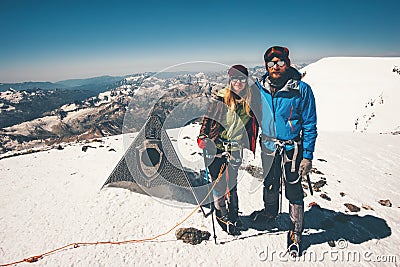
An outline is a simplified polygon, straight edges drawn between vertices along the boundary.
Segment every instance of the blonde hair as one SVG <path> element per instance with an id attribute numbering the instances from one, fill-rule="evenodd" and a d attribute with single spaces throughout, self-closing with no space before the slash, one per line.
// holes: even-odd
<path id="1" fill-rule="evenodd" d="M 223 101 L 229 108 L 231 111 L 235 111 L 235 108 L 236 110 L 238 104 L 237 101 L 234 97 L 231 82 L 229 82 L 229 84 L 226 89 L 227 89 L 225 95 L 224 93 Z M 244 90 L 246 90 L 246 92 L 243 98 L 244 102 L 244 107 L 246 114 L 250 116 L 251 108 L 250 109 L 251 97 L 251 88 L 246 81 L 246 86 Z"/>

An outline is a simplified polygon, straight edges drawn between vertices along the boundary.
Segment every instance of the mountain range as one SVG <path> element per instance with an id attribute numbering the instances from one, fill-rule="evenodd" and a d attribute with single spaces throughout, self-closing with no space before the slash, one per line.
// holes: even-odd
<path id="1" fill-rule="evenodd" d="M 6 91 L 10 89 L 10 88 L 18 91 L 25 90 L 33 90 L 37 89 L 48 90 L 53 89 L 86 90 L 98 92 L 108 89 L 114 88 L 116 83 L 118 83 L 124 77 L 116 76 L 101 76 L 97 77 L 82 79 L 72 79 L 64 80 L 56 82 L 33 82 L 33 81 L 18 83 L 0 83 L 0 92 Z"/>
<path id="2" fill-rule="evenodd" d="M 18 150 L 26 150 L 44 147 L 62 142 L 68 142 L 114 135 L 122 133 L 127 111 L 129 111 L 129 132 L 139 131 L 149 114 L 156 109 L 171 111 L 176 107 L 189 99 L 199 99 L 194 105 L 198 111 L 204 110 L 206 98 L 214 88 L 222 88 L 227 82 L 226 71 L 219 72 L 186 72 L 140 73 L 129 75 L 122 78 L 106 76 L 88 79 L 80 79 L 57 82 L 69 87 L 69 89 L 38 89 L 20 90 L 10 89 L 0 93 L 0 153 L 12 153 Z M 311 64 L 295 66 L 305 75 L 303 80 L 310 84 L 316 97 L 319 130 L 391 133 L 396 134 L 400 132 L 400 120 L 390 115 L 395 113 L 398 96 L 397 90 L 400 79 L 399 73 L 395 71 L 399 62 L 399 58 L 325 58 Z M 266 70 L 262 67 L 250 68 L 250 74 L 254 80 L 262 76 Z M 95 85 L 92 91 L 78 88 L 88 88 Z M 186 113 L 183 109 L 182 116 Z"/>
<path id="3" fill-rule="evenodd" d="M 58 89 L 45 90 L 41 89 L 34 89 L 17 91 L 12 88 L 0 93 L 0 111 L 2 115 L 0 121 L 1 128 L 0 133 L 0 152 L 4 152 L 46 146 L 57 143 L 108 136 L 122 133 L 125 113 L 128 109 L 133 116 L 129 126 L 131 131 L 137 131 L 141 128 L 150 112 L 154 109 L 171 111 L 175 107 L 189 99 L 204 96 L 210 93 L 212 87 L 222 87 L 226 82 L 227 76 L 225 72 L 212 72 L 208 73 L 186 72 L 177 72 L 147 73 L 140 73 L 127 76 L 115 83 L 115 87 L 109 90 L 103 86 L 101 92 L 93 96 L 88 96 L 89 91 Z M 77 80 L 69 80 L 69 85 L 80 86 L 83 81 Z M 257 75 L 262 75 L 263 68 L 257 67 L 252 70 Z M 200 102 L 196 104 L 199 111 L 203 110 L 206 106 Z M 156 105 L 157 101 L 161 102 Z"/>

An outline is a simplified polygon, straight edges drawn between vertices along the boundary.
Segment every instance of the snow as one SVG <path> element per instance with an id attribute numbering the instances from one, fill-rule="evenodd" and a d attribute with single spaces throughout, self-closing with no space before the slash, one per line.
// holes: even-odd
<path id="1" fill-rule="evenodd" d="M 23 263 L 17 266 L 223 266 L 264 266 L 270 264 L 288 266 L 293 261 L 282 253 L 286 243 L 288 215 L 288 201 L 283 197 L 283 213 L 279 219 L 283 227 L 274 232 L 249 228 L 238 237 L 229 236 L 216 225 L 217 246 L 212 239 L 195 246 L 176 240 L 174 233 L 178 227 L 193 227 L 213 233 L 211 217 L 205 218 L 195 206 L 162 200 L 120 188 L 110 187 L 100 189 L 123 155 L 127 144 L 133 141 L 134 136 L 121 135 L 104 138 L 99 142 L 62 144 L 63 150 L 56 149 L 13 157 L 0 159 L 0 187 L 2 194 L 0 202 L 0 265 L 25 259 L 71 243 L 84 242 L 137 240 L 154 237 L 166 233 L 157 239 L 143 242 L 118 245 L 102 244 L 72 247 L 49 254 L 33 264 Z M 396 63 L 398 59 L 357 59 L 358 64 L 345 58 L 327 58 L 308 66 L 305 80 L 310 83 L 316 95 L 320 129 L 313 164 L 322 174 L 311 173 L 311 179 L 313 183 L 325 178 L 328 183 L 312 196 L 307 189 L 305 200 L 305 222 L 304 241 L 309 244 L 306 255 L 313 255 L 317 258 L 300 258 L 299 266 L 332 266 L 338 263 L 353 266 L 374 266 L 379 263 L 391 266 L 399 266 L 400 228 L 400 170 L 398 164 L 400 160 L 400 136 L 378 133 L 391 131 L 400 125 L 394 115 L 388 116 L 394 110 L 394 101 L 399 93 L 394 90 L 400 80 L 400 76 L 389 69 L 381 70 Z M 191 124 L 179 129 L 169 130 L 168 134 L 183 165 L 196 171 L 204 168 L 196 143 L 199 125 Z M 263 207 L 261 183 L 241 168 L 238 187 L 240 214 L 243 218 Z M 375 109 L 376 115 L 364 133 L 354 132 L 354 120 L 362 113 L 367 102 L 378 97 L 383 91 L 384 104 Z M 244 165 L 261 166 L 258 147 L 255 158 L 246 150 Z M 350 203 L 360 207 L 364 204 L 371 206 L 373 210 L 362 209 L 358 212 L 349 212 L 344 203 Z M 377 201 L 391 199 L 392 207 L 381 206 Z M 374 83 L 373 74 L 376 69 L 382 78 L 379 83 Z M 356 65 L 369 69 L 373 65 L 374 71 L 362 72 L 357 70 Z M 171 229 L 194 210 L 194 214 L 176 228 Z M 331 202 L 320 197 L 322 192 L 331 197 Z M 313 202 L 319 203 L 321 209 L 307 206 Z M 330 247 L 327 242 L 331 240 L 336 241 L 336 247 Z M 81 151 L 84 145 L 90 146 L 86 152 Z M 344 79 L 349 87 L 343 88 Z M 371 107 L 364 112 L 369 114 Z M 75 116 L 85 115 L 78 112 Z"/>
<path id="2" fill-rule="evenodd" d="M 64 245 L 77 242 L 118 241 L 152 237 L 167 231 L 189 214 L 196 207 L 169 203 L 120 188 L 101 188 L 110 173 L 124 153 L 123 136 L 113 136 L 91 144 L 86 153 L 81 150 L 83 143 L 68 144 L 63 150 L 53 150 L 0 160 L 0 182 L 2 191 L 0 229 L 0 264 L 14 261 L 37 255 Z M 355 229 L 369 228 L 361 221 L 369 215 L 386 223 L 390 234 L 382 234 L 381 239 L 370 237 L 363 232 L 361 237 L 356 233 L 341 232 L 337 227 L 336 241 L 341 236 L 355 239 L 354 244 L 349 240 L 347 250 L 361 253 L 369 251 L 376 255 L 389 255 L 400 256 L 395 248 L 400 246 L 399 222 L 400 204 L 399 181 L 400 140 L 397 136 L 353 133 L 329 133 L 321 132 L 318 142 L 318 149 L 314 157 L 325 161 L 314 160 L 314 167 L 323 172 L 328 184 L 322 189 L 333 201 L 322 200 L 318 192 L 305 198 L 306 206 L 315 200 L 323 209 L 360 216 L 357 221 L 348 223 Z M 120 245 L 95 245 L 63 250 L 49 255 L 40 260 L 39 266 L 116 266 L 211 265 L 216 266 L 229 264 L 262 266 L 270 261 L 271 257 L 264 262 L 262 251 L 281 251 L 285 245 L 286 236 L 284 232 L 270 234 L 252 229 L 243 232 L 242 237 L 234 238 L 221 231 L 217 225 L 217 241 L 226 243 L 217 245 L 211 240 L 194 246 L 175 240 L 174 231 L 153 241 Z M 185 156 L 184 165 L 195 170 L 203 169 L 200 156 L 191 154 L 200 150 L 194 145 L 199 126 L 192 124 L 180 129 L 168 131 L 179 156 Z M 241 215 L 245 216 L 262 207 L 262 191 L 259 182 L 245 171 L 240 169 L 239 196 Z M 327 243 L 313 237 L 326 233 L 331 236 L 329 229 L 308 228 L 306 223 L 305 231 L 315 243 L 308 248 L 321 257 L 323 252 L 332 250 Z M 194 227 L 212 232 L 211 218 L 204 218 L 201 213 L 197 212 L 179 227 Z M 357 213 L 346 212 L 345 203 L 351 203 L 360 207 L 363 203 L 370 205 L 374 210 L 362 210 Z M 260 166 L 259 153 L 255 159 L 247 152 L 246 164 Z M 381 199 L 390 199 L 394 207 L 384 207 L 377 203 Z M 325 218 L 306 216 L 306 221 L 319 221 Z M 287 216 L 287 201 L 284 200 L 282 217 Z M 275 255 L 274 264 L 286 263 Z M 312 181 L 318 181 L 321 175 L 312 174 Z M 334 264 L 328 259 L 324 259 L 328 265 Z M 340 191 L 347 194 L 343 197 L 339 196 Z M 359 238 L 366 241 L 358 243 Z M 117 152 L 108 150 L 113 147 Z M 318 261 L 310 264 L 319 265 Z M 366 261 L 362 264 L 372 264 Z"/>
<path id="3" fill-rule="evenodd" d="M 71 112 L 69 112 L 65 118 L 62 120 L 67 123 L 68 122 L 72 121 L 80 117 L 86 116 L 91 114 L 97 111 L 95 108 L 84 108 L 86 109 L 81 109 Z"/>
<path id="4" fill-rule="evenodd" d="M 11 102 L 12 103 L 17 103 L 23 99 L 23 93 L 21 92 L 16 91 L 10 88 L 10 89 L 4 92 L 0 92 L 0 100 L 3 99 Z"/>
<path id="5" fill-rule="evenodd" d="M 68 112 L 76 110 L 78 107 L 75 103 L 72 103 L 64 105 L 59 109 L 67 112 Z"/>
<path id="6" fill-rule="evenodd" d="M 106 98 L 110 98 L 111 96 L 111 91 L 105 91 L 107 92 L 100 93 L 98 96 L 98 97 L 100 100 L 104 100 Z"/>
<path id="7" fill-rule="evenodd" d="M 387 132 L 395 130 L 396 127 L 400 126 L 400 118 L 396 116 L 398 109 L 398 101 L 400 94 L 399 88 L 400 82 L 400 74 L 393 72 L 394 66 L 400 64 L 400 58 L 356 58 L 337 57 L 333 58 L 325 58 L 307 66 L 300 71 L 307 73 L 303 80 L 312 86 L 317 103 L 318 117 L 318 125 L 319 129 L 327 131 L 351 131 L 355 129 L 355 121 L 359 118 L 358 130 L 363 130 L 366 124 L 368 132 Z M 383 104 L 376 102 L 374 108 L 367 104 L 373 100 L 378 99 L 381 95 L 383 98 Z M 373 112 L 375 116 L 369 120 Z"/>
<path id="8" fill-rule="evenodd" d="M 3 128 L 9 132 L 12 132 L 28 136 L 31 134 L 32 129 L 39 128 L 49 131 L 52 131 L 52 127 L 58 124 L 60 121 L 58 116 L 47 116 L 39 118 L 29 121 L 25 122 L 12 126 L 5 128 Z"/>
<path id="9" fill-rule="evenodd" d="M 161 95 L 162 94 L 166 92 L 162 92 L 163 87 L 161 85 L 157 84 L 153 85 L 155 86 L 145 87 L 143 88 L 141 87 L 135 91 L 135 94 L 136 96 L 148 94 L 148 92 L 152 92 L 151 91 L 155 92 L 159 91 Z"/>
<path id="10" fill-rule="evenodd" d="M 144 78 L 145 76 L 142 74 L 137 75 L 128 77 L 127 76 L 124 80 L 127 82 L 130 82 L 131 83 L 139 81 L 139 80 Z"/>
<path id="11" fill-rule="evenodd" d="M 4 103 L 0 103 L 0 113 L 1 113 L 5 111 L 10 111 L 15 110 L 15 107 L 10 105 L 7 105 L 7 108 L 3 108 L 6 106 Z"/>

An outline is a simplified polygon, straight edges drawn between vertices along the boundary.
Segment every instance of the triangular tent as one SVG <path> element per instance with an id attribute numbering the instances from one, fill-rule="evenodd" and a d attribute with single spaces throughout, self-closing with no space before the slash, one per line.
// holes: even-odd
<path id="1" fill-rule="evenodd" d="M 196 204 L 200 203 L 206 196 L 210 186 L 200 186 L 206 183 L 199 175 L 190 170 L 184 169 L 162 124 L 160 117 L 156 115 L 151 115 L 108 178 L 103 187 L 110 186 L 127 188 L 133 191 L 161 198 Z M 204 204 L 209 202 L 205 200 Z"/>

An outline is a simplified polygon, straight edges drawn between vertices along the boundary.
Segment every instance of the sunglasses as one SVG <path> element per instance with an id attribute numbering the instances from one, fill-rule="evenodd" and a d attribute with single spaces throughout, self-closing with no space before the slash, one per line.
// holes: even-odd
<path id="1" fill-rule="evenodd" d="M 276 63 L 279 67 L 283 67 L 285 65 L 285 61 L 281 60 L 277 60 L 279 61 L 271 61 L 267 63 L 267 66 L 271 68 L 275 66 Z"/>
<path id="2" fill-rule="evenodd" d="M 231 77 L 230 80 L 235 83 L 235 82 L 239 81 L 243 83 L 244 83 L 248 80 L 246 79 L 248 78 L 241 76 L 237 77 Z"/>

